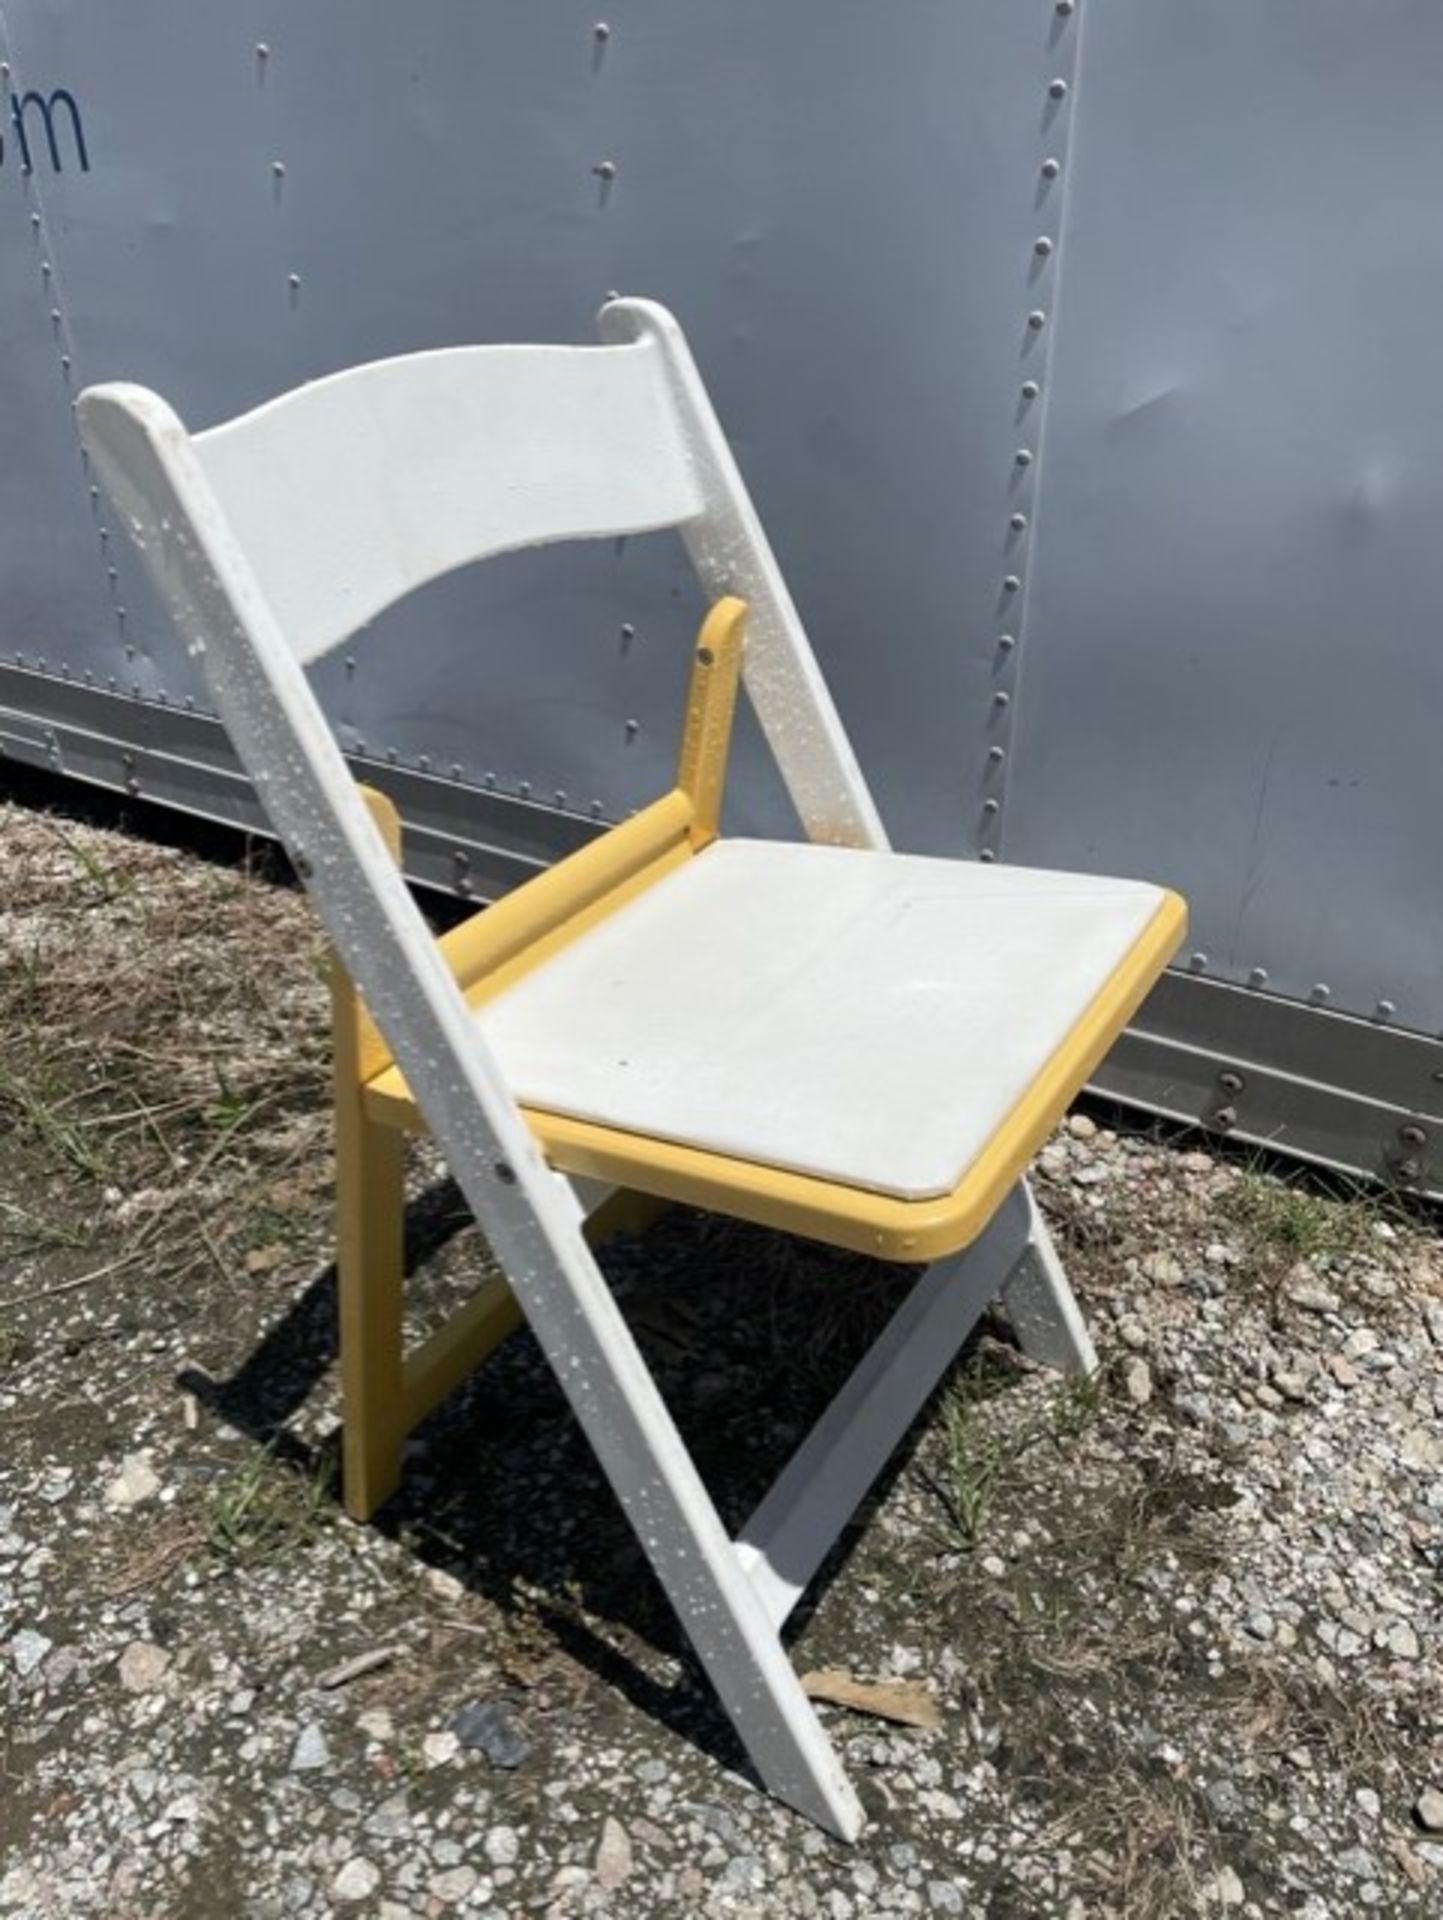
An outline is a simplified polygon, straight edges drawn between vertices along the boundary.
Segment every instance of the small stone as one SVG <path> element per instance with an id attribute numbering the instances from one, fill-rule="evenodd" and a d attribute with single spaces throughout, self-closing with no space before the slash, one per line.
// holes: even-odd
<path id="1" fill-rule="evenodd" d="M 928 1905 L 935 1911 L 943 1913 L 962 1914 L 965 1910 L 962 1892 L 954 1883 L 937 1881 L 933 1881 L 928 1884 Z"/>
<path id="2" fill-rule="evenodd" d="M 530 1754 L 530 1741 L 517 1723 L 511 1709 L 502 1702 L 476 1702 L 464 1706 L 451 1720 L 450 1727 L 463 1745 L 482 1754 L 495 1766 L 509 1770 L 520 1766 Z"/>
<path id="3" fill-rule="evenodd" d="M 1075 1139 L 1090 1140 L 1096 1137 L 1098 1130 L 1096 1123 L 1085 1113 L 1076 1113 L 1069 1116 L 1067 1123 L 1067 1132 Z"/>
<path id="4" fill-rule="evenodd" d="M 63 1647 L 54 1653 L 46 1666 L 44 1677 L 47 1688 L 53 1693 L 66 1684 L 84 1669 L 84 1661 L 79 1651 L 73 1647 Z"/>
<path id="5" fill-rule="evenodd" d="M 394 1724 L 391 1714 L 383 1708 L 367 1710 L 358 1715 L 356 1724 L 359 1730 L 369 1739 L 383 1744 L 394 1739 Z"/>
<path id="6" fill-rule="evenodd" d="M 1128 1362 L 1123 1371 L 1123 1383 L 1127 1396 L 1135 1406 L 1146 1406 L 1151 1400 L 1153 1392 L 1152 1375 L 1145 1360 L 1135 1358 Z"/>
<path id="7" fill-rule="evenodd" d="M 1248 1634 L 1255 1639 L 1264 1642 L 1271 1641 L 1274 1635 L 1275 1625 L 1272 1616 L 1260 1608 L 1248 1615 L 1245 1624 Z"/>
<path id="8" fill-rule="evenodd" d="M 981 1564 L 983 1571 L 993 1578 L 1004 1578 L 1007 1572 L 1007 1567 L 1005 1561 L 995 1554 L 989 1554 L 983 1558 Z"/>
<path id="9" fill-rule="evenodd" d="M 1336 1312 L 1340 1304 L 1338 1298 L 1310 1276 L 1299 1278 L 1287 1287 L 1285 1296 L 1292 1305 L 1306 1311 L 1321 1315 Z"/>
<path id="10" fill-rule="evenodd" d="M 105 1488 L 104 1497 L 106 1505 L 117 1510 L 128 1510 L 152 1498 L 160 1491 L 161 1481 L 144 1452 L 123 1457 L 120 1473 Z"/>
<path id="11" fill-rule="evenodd" d="M 171 1663 L 171 1656 L 159 1647 L 147 1642 L 136 1641 L 129 1644 L 121 1655 L 118 1667 L 120 1681 L 127 1691 L 139 1694 L 153 1691 L 160 1686 Z"/>
<path id="12" fill-rule="evenodd" d="M 514 1828 L 506 1825 L 500 1825 L 488 1831 L 482 1844 L 487 1860 L 494 1866 L 510 1866 L 518 1859 L 520 1850 L 519 1836 Z"/>
<path id="13" fill-rule="evenodd" d="M 1345 1872 L 1362 1879 L 1373 1880 L 1378 1877 L 1377 1863 L 1371 1853 L 1360 1845 L 1343 1850 L 1336 1856 L 1336 1865 Z"/>
<path id="14" fill-rule="evenodd" d="M 10 1650 L 12 1661 L 17 1672 L 22 1678 L 27 1677 L 37 1669 L 52 1649 L 53 1642 L 35 1630 L 27 1628 L 17 1633 L 10 1642 Z"/>
<path id="15" fill-rule="evenodd" d="M 1400 1456 L 1406 1465 L 1419 1469 L 1430 1469 L 1443 1465 L 1443 1434 L 1436 1434 L 1421 1426 L 1415 1426 L 1405 1433 L 1399 1447 Z"/>
<path id="16" fill-rule="evenodd" d="M 462 1598 L 465 1590 L 462 1582 L 455 1576 L 441 1569 L 429 1568 L 423 1576 L 424 1583 L 433 1595 L 446 1602 L 455 1602 Z"/>
<path id="17" fill-rule="evenodd" d="M 1246 1803 L 1243 1795 L 1233 1780 L 1224 1777 L 1212 1783 L 1206 1790 L 1208 1801 L 1219 1816 L 1226 1820 L 1235 1820 L 1244 1812 Z"/>
<path id="18" fill-rule="evenodd" d="M 1118 1336 L 1125 1345 L 1134 1352 L 1144 1351 L 1148 1344 L 1148 1336 L 1140 1321 L 1134 1318 L 1128 1318 L 1120 1322 L 1117 1328 Z"/>
<path id="19" fill-rule="evenodd" d="M 1338 1386 L 1345 1389 L 1352 1389 L 1360 1383 L 1361 1375 L 1342 1354 L 1330 1355 L 1327 1361 L 1328 1369 Z"/>
<path id="20" fill-rule="evenodd" d="M 331 1892 L 333 1900 L 345 1904 L 357 1904 L 370 1898 L 379 1887 L 381 1876 L 375 1865 L 361 1856 L 356 1856 L 345 1863 L 332 1881 Z"/>
<path id="21" fill-rule="evenodd" d="M 318 1724 L 312 1722 L 303 1727 L 295 1743 L 289 1764 L 292 1771 L 309 1771 L 323 1769 L 329 1765 L 331 1756 L 324 1734 Z"/>
<path id="22" fill-rule="evenodd" d="M 453 1760 L 460 1750 L 461 1742 L 454 1731 L 439 1731 L 426 1734 L 422 1743 L 423 1754 L 427 1767 L 433 1769 L 447 1764 Z"/>
<path id="23" fill-rule="evenodd" d="M 383 1840 L 409 1839 L 413 1832 L 413 1822 L 407 1801 L 407 1796 L 404 1790 L 391 1796 L 377 1807 L 364 1823 L 364 1830 L 369 1836 Z"/>
<path id="24" fill-rule="evenodd" d="M 1443 1790 L 1433 1786 L 1423 1788 L 1414 1804 L 1413 1817 L 1420 1830 L 1432 1834 L 1443 1834 Z"/>
<path id="25" fill-rule="evenodd" d="M 1354 1360 L 1377 1349 L 1381 1344 L 1378 1334 L 1372 1329 L 1366 1326 L 1357 1328 L 1346 1337 L 1342 1344 L 1341 1351 L 1345 1359 Z"/>
<path id="26" fill-rule="evenodd" d="M 1094 1163 L 1090 1163 L 1077 1167 L 1071 1175 L 1073 1184 L 1079 1187 L 1088 1188 L 1100 1185 L 1109 1178 L 1108 1167 Z"/>
<path id="27" fill-rule="evenodd" d="M 595 1876 L 599 1885 L 609 1891 L 619 1887 L 630 1875 L 633 1865 L 633 1853 L 631 1840 L 626 1828 L 614 1817 L 608 1816 L 605 1820 L 594 1863 Z"/>
<path id="28" fill-rule="evenodd" d="M 1229 1866 L 1224 1866 L 1213 1879 L 1212 1890 L 1215 1901 L 1223 1907 L 1233 1907 L 1242 1905 L 1246 1897 L 1244 1887 L 1237 1873 Z"/>
<path id="29" fill-rule="evenodd" d="M 1184 1272 L 1182 1265 L 1173 1255 L 1162 1251 L 1145 1255 L 1140 1264 L 1140 1270 L 1143 1277 L 1156 1283 L 1175 1286 L 1182 1283 Z"/>
<path id="30" fill-rule="evenodd" d="M 1307 1377 L 1298 1371 L 1284 1370 L 1274 1374 L 1273 1383 L 1280 1395 L 1286 1400 L 1296 1403 L 1303 1403 L 1308 1399 L 1309 1385 Z"/>
<path id="31" fill-rule="evenodd" d="M 480 1877 L 476 1869 L 464 1864 L 434 1875 L 428 1883 L 428 1890 L 432 1897 L 445 1905 L 455 1905 L 465 1900 L 475 1887 Z"/>
<path id="32" fill-rule="evenodd" d="M 1386 1646 L 1396 1657 L 1406 1660 L 1417 1660 L 1421 1650 L 1417 1634 L 1408 1622 L 1400 1621 L 1393 1624 L 1386 1632 Z"/>

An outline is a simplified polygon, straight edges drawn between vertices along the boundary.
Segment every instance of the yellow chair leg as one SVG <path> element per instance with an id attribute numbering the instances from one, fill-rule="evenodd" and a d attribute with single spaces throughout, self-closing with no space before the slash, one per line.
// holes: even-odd
<path id="1" fill-rule="evenodd" d="M 343 1434 L 343 1495 L 347 1511 L 356 1520 L 366 1521 L 398 1487 L 407 1425 L 403 1375 L 404 1192 L 405 1140 L 401 1134 L 369 1123 L 359 1112 L 359 1092 L 349 1101 L 337 1103 L 337 1246 Z"/>
<path id="2" fill-rule="evenodd" d="M 338 1276 L 343 1433 L 343 1498 L 348 1513 L 364 1521 L 398 1488 L 407 1427 L 403 1367 L 405 1137 L 368 1119 L 363 1104 L 363 1087 L 385 1056 L 384 1045 L 338 957 L 332 960 L 332 1004 Z M 400 823 L 392 802 L 374 789 L 360 789 L 394 859 L 400 857 Z"/>

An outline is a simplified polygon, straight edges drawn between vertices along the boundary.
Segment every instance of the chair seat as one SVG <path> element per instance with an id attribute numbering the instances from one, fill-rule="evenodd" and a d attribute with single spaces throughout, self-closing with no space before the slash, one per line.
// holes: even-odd
<path id="1" fill-rule="evenodd" d="M 477 1017 L 523 1107 L 912 1202 L 949 1194 L 1024 1109 L 1043 1071 L 1085 1030 L 1087 1060 L 1052 1097 L 1059 1112 L 1169 956 L 1183 927 L 1183 903 L 1159 887 L 1121 880 L 775 841 L 717 841 L 482 1007 Z M 1037 1116 L 1033 1101 L 1028 1126 L 1038 1135 L 1058 1113 Z"/>

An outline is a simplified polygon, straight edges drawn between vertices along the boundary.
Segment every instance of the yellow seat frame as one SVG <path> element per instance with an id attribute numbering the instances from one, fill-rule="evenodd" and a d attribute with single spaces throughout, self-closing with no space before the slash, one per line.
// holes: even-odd
<path id="1" fill-rule="evenodd" d="M 523 1109 L 549 1163 L 562 1173 L 602 1183 L 618 1191 L 591 1219 L 593 1238 L 638 1219 L 637 1204 L 692 1204 L 888 1259 L 924 1264 L 958 1252 L 982 1231 L 1070 1100 L 1106 1052 L 1175 949 L 1186 925 L 1183 901 L 1168 893 L 1152 920 L 954 1189 L 941 1197 L 907 1200 L 541 1110 Z M 336 960 L 333 975 L 338 1235 L 346 1505 L 355 1518 L 366 1518 L 395 1490 L 406 1436 L 523 1318 L 503 1279 L 493 1279 L 412 1355 L 403 1353 L 404 1135 L 425 1131 L 425 1121 L 349 977 Z M 717 839 L 742 652 L 746 605 L 727 596 L 707 613 L 696 646 L 675 789 L 441 937 L 439 947 L 472 1007 L 479 1007 Z M 393 803 L 373 789 L 362 790 L 394 858 L 400 859 L 401 825 Z"/>

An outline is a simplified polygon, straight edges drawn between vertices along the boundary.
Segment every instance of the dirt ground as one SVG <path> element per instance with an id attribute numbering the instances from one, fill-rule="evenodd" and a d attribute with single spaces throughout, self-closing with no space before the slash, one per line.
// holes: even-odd
<path id="1" fill-rule="evenodd" d="M 1102 1375 L 1069 1384 L 1024 1362 L 999 1319 L 974 1340 L 820 1577 L 791 1629 L 796 1664 L 925 1686 L 941 1716 L 931 1731 L 823 1709 L 872 1816 L 859 1846 L 839 1847 L 760 1795 L 529 1335 L 516 1334 L 412 1441 L 403 1489 L 369 1528 L 339 1511 L 324 953 L 306 905 L 259 849 L 122 830 L 110 810 L 0 770 L 0 1912 L 14 1920 L 446 1916 L 969 1914 L 994 1920 L 1443 1914 L 1443 1255 L 1432 1220 L 1391 1201 L 1227 1157 L 1089 1109 L 1044 1151 L 1037 1181 L 1100 1345 Z M 695 1215 L 675 1214 L 606 1254 L 608 1274 L 728 1520 L 738 1524 L 907 1286 L 906 1273 Z M 486 1272 L 486 1249 L 432 1153 L 415 1149 L 410 1231 L 417 1333 Z M 371 1670 L 336 1684 L 338 1664 L 374 1652 Z"/>

